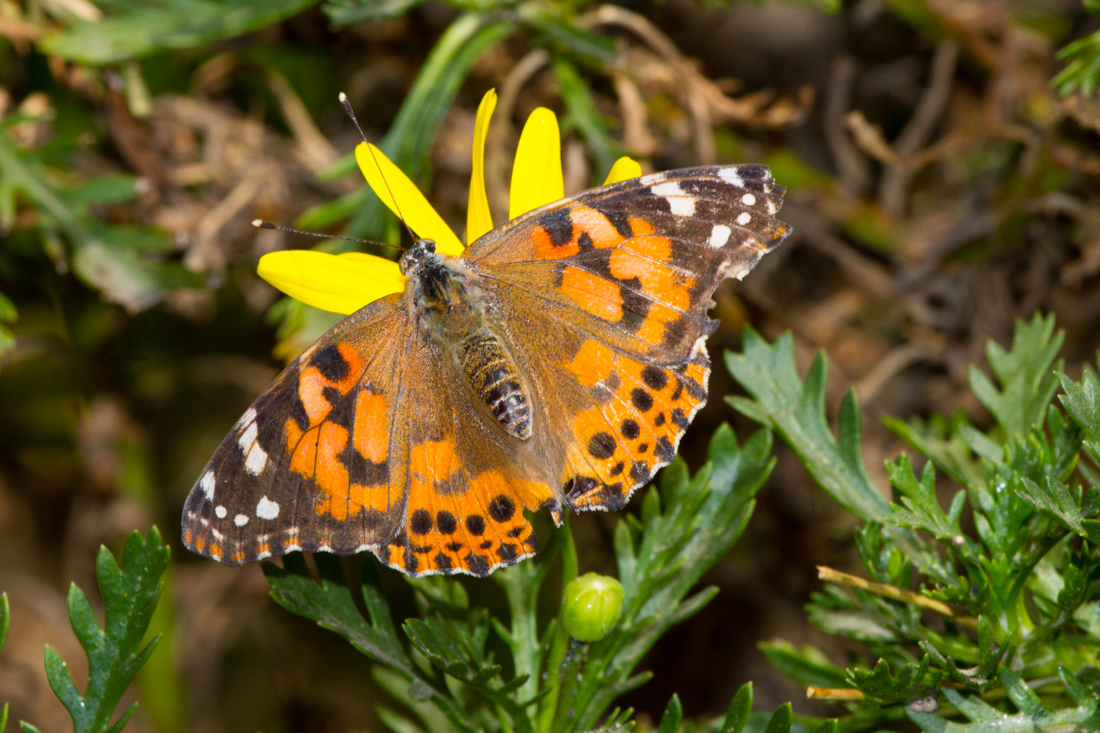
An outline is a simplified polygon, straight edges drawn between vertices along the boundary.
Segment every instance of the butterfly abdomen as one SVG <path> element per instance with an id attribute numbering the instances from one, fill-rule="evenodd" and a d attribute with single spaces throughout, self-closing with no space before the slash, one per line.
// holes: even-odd
<path id="1" fill-rule="evenodd" d="M 490 415 L 499 422 L 506 432 L 522 440 L 531 437 L 531 410 L 530 401 L 518 370 L 506 348 L 496 335 L 488 330 L 471 336 L 464 340 L 458 348 L 458 359 L 463 375 Z"/>

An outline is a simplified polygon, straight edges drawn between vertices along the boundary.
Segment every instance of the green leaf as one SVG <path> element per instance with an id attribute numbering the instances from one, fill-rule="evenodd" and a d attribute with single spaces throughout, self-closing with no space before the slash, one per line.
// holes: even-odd
<path id="1" fill-rule="evenodd" d="M 597 64 L 605 64 L 615 59 L 615 43 L 611 38 L 591 32 L 571 23 L 554 12 L 553 6 L 534 3 L 523 3 L 519 9 L 519 16 L 524 23 L 542 34 L 540 42 L 558 47 L 559 54 L 564 51 L 590 63 Z"/>
<path id="2" fill-rule="evenodd" d="M 424 0 L 329 0 L 322 9 L 332 22 L 338 25 L 350 25 L 373 21 L 391 19 L 403 16 L 424 2 Z"/>
<path id="3" fill-rule="evenodd" d="M 990 367 L 1002 387 L 998 390 L 987 376 L 973 365 L 970 370 L 970 386 L 975 395 L 992 414 L 1008 434 L 1026 435 L 1032 427 L 1040 427 L 1057 389 L 1058 380 L 1051 368 L 1065 337 L 1061 332 L 1054 336 L 1054 315 L 1044 318 L 1037 313 L 1030 323 L 1017 322 L 1011 347 L 1007 352 L 992 340 L 987 343 L 986 354 Z M 1060 361 L 1056 370 L 1061 371 Z"/>
<path id="4" fill-rule="evenodd" d="M 939 469 L 945 472 L 956 482 L 965 486 L 982 480 L 981 466 L 972 458 L 970 449 L 960 435 L 960 427 L 969 424 L 965 412 L 957 411 L 949 420 L 939 415 L 931 415 L 926 422 L 917 416 L 904 421 L 893 418 L 883 418 L 883 425 L 923 455 L 931 459 Z"/>
<path id="5" fill-rule="evenodd" d="M 739 688 L 732 701 L 721 726 L 720 733 L 741 733 L 752 711 L 753 695 L 752 682 L 747 682 Z"/>
<path id="6" fill-rule="evenodd" d="M 1079 507 L 1080 501 L 1080 491 L 1076 496 L 1066 485 L 1050 477 L 1046 478 L 1044 487 L 1026 477 L 1022 477 L 1020 487 L 1016 489 L 1016 494 L 1045 515 L 1054 519 L 1077 534 L 1086 538 L 1095 545 L 1100 545 L 1100 520 L 1087 519 L 1083 516 Z"/>
<path id="7" fill-rule="evenodd" d="M 731 373 L 753 398 L 726 398 L 733 407 L 747 416 L 777 431 L 797 454 L 815 480 L 833 499 L 865 521 L 884 521 L 891 515 L 890 505 L 871 481 L 860 454 L 860 423 L 858 409 L 853 392 L 846 395 L 841 406 L 839 440 L 834 438 L 826 422 L 824 406 L 827 363 L 823 352 L 815 359 L 804 383 L 799 377 L 794 360 L 792 336 L 786 332 L 772 345 L 768 345 L 755 330 L 746 325 L 743 336 L 744 354 L 726 353 L 726 365 Z"/>
<path id="8" fill-rule="evenodd" d="M 1027 686 L 1013 674 L 1002 669 L 1002 679 L 1010 698 L 1020 711 L 1014 714 L 1002 712 L 988 705 L 976 696 L 965 696 L 952 689 L 943 690 L 945 697 L 970 722 L 962 723 L 947 720 L 936 713 L 918 712 L 910 708 L 905 709 L 908 717 L 926 733 L 1035 733 L 1039 731 L 1082 731 L 1095 730 L 1100 723 L 1100 702 L 1081 687 L 1079 683 L 1063 669 L 1058 669 L 1067 690 L 1074 689 L 1077 706 L 1055 709 L 1044 707 L 1032 691 L 1022 689 Z"/>
<path id="9" fill-rule="evenodd" d="M 96 575 L 104 605 L 105 625 L 101 629 L 85 595 L 75 584 L 71 586 L 68 599 L 70 620 L 75 634 L 86 652 L 88 661 L 88 685 L 84 695 L 79 692 L 62 657 L 52 647 L 46 646 L 45 663 L 47 678 L 52 690 L 68 711 L 73 721 L 74 733 L 96 733 L 119 730 L 134 710 L 134 705 L 112 725 L 108 725 L 115 707 L 136 674 L 156 646 L 160 636 L 155 637 L 143 648 L 141 644 L 162 589 L 161 577 L 167 567 L 169 551 L 162 543 L 159 532 L 154 526 L 144 540 L 136 531 L 126 541 L 121 569 L 107 547 L 101 547 L 96 564 Z"/>
<path id="10" fill-rule="evenodd" d="M 1085 37 L 1073 42 L 1060 49 L 1057 57 L 1069 63 L 1050 81 L 1063 97 L 1076 92 L 1089 97 L 1100 83 L 1100 30 Z M 1092 11 L 1096 13 L 1095 4 Z M 1086 7 L 1090 4 L 1086 2 Z"/>
<path id="11" fill-rule="evenodd" d="M 6 592 L 0 594 L 0 652 L 5 646 L 10 624 L 10 603 Z M 0 726 L 0 732 L 3 732 L 3 726 Z"/>
<path id="12" fill-rule="evenodd" d="M 791 703 L 785 703 L 776 710 L 769 720 L 765 728 L 765 733 L 789 733 L 793 723 L 793 715 Z"/>
<path id="13" fill-rule="evenodd" d="M 872 670 L 850 669 L 847 673 L 847 681 L 877 703 L 886 705 L 924 698 L 933 693 L 938 686 L 942 675 L 937 671 L 929 672 L 930 657 L 926 654 L 918 665 L 908 664 L 902 665 L 895 676 L 891 674 L 890 666 L 884 659 L 880 659 Z"/>
<path id="14" fill-rule="evenodd" d="M 1059 371 L 1058 376 L 1065 394 L 1059 398 L 1073 420 L 1085 431 L 1087 438 L 1085 446 L 1094 461 L 1100 465 L 1100 377 L 1090 365 L 1086 364 L 1080 382 L 1075 382 Z"/>
<path id="15" fill-rule="evenodd" d="M 263 572 L 272 589 L 271 596 L 279 605 L 296 614 L 313 620 L 320 626 L 344 636 L 361 653 L 399 672 L 409 681 L 424 684 L 401 642 L 394 627 L 374 562 L 363 561 L 361 591 L 370 620 L 365 619 L 356 607 L 343 575 L 338 559 L 326 554 L 319 554 L 315 557 L 321 584 L 315 583 L 301 553 L 293 553 L 286 556 L 281 567 L 269 562 L 263 564 Z"/>
<path id="16" fill-rule="evenodd" d="M 771 665 L 786 676 L 794 680 L 801 686 L 813 686 L 829 688 L 846 687 L 848 683 L 844 670 L 829 663 L 823 653 L 814 647 L 807 645 L 800 650 L 796 649 L 791 643 L 780 640 L 772 642 L 760 642 L 758 647 Z"/>
<path id="17" fill-rule="evenodd" d="M 567 115 L 564 121 L 566 127 L 575 127 L 587 144 L 588 149 L 594 156 L 601 179 L 609 173 L 618 153 L 623 152 L 620 146 L 613 141 L 599 112 L 594 105 L 588 85 L 573 64 L 563 57 L 557 57 L 552 63 L 552 67 L 559 84 Z"/>
<path id="18" fill-rule="evenodd" d="M 315 4 L 317 0 L 162 0 L 152 3 L 135 0 L 115 0 L 110 5 L 114 11 L 99 21 L 78 21 L 65 31 L 48 35 L 40 42 L 40 48 L 47 53 L 93 65 L 111 64 L 132 59 L 165 49 L 179 49 L 196 47 L 224 38 L 241 35 L 272 24 L 296 14 Z"/>
<path id="19" fill-rule="evenodd" d="M 912 469 L 907 455 L 901 454 L 893 461 L 887 461 L 885 465 L 891 484 L 902 497 L 900 504 L 893 504 L 892 521 L 898 525 L 925 529 L 939 539 L 953 537 L 961 533 L 958 523 L 960 517 L 956 516 L 949 519 L 940 506 L 936 494 L 935 473 L 932 461 L 926 462 L 919 482 Z"/>
<path id="20" fill-rule="evenodd" d="M 655 733 L 677 733 L 681 725 L 682 719 L 682 707 L 678 697 L 675 693 L 671 698 L 663 714 Z"/>

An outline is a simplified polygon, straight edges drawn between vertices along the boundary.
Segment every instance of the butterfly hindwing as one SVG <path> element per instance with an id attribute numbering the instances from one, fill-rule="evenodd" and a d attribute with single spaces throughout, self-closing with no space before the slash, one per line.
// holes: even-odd
<path id="1" fill-rule="evenodd" d="M 536 535 L 523 513 L 524 509 L 535 510 L 546 504 L 557 505 L 551 477 L 530 444 L 512 439 L 495 424 L 485 420 L 470 389 L 456 379 L 456 372 L 437 344 L 422 336 L 422 340 L 409 350 L 409 368 L 416 377 L 407 381 L 409 411 L 397 419 L 407 421 L 408 457 L 403 466 L 408 493 L 402 529 L 374 553 L 385 563 L 411 575 L 460 572 L 483 576 L 500 566 L 510 565 L 538 551 Z"/>

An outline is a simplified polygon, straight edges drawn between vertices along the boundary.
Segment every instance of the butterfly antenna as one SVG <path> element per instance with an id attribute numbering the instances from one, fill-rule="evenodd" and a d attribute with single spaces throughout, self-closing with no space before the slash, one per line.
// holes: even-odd
<path id="1" fill-rule="evenodd" d="M 373 146 L 368 141 L 344 92 L 339 92 L 339 101 L 353 122 L 367 146 L 375 165 L 381 176 L 384 184 L 398 215 L 413 241 L 415 242 L 419 239 L 412 231 L 402 214 L 400 208 L 386 179 L 384 173 L 374 152 Z"/>
<path id="2" fill-rule="evenodd" d="M 353 238 L 344 236 L 312 232 L 281 226 L 261 219 L 257 219 L 252 222 L 253 227 L 264 229 L 279 230 L 292 233 L 330 239 L 339 239 L 347 241 L 370 244 L 397 249 L 403 252 L 403 248 L 390 244 L 373 240 Z"/>

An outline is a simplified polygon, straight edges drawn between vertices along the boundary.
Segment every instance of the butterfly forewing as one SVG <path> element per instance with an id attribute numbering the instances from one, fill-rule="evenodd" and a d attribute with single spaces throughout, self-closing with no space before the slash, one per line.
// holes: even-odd
<path id="1" fill-rule="evenodd" d="M 371 304 L 340 323 L 293 362 L 239 420 L 208 463 L 186 501 L 183 518 L 183 539 L 188 548 L 232 566 L 298 550 L 350 553 L 380 544 L 399 530 L 404 518 L 404 472 L 391 469 L 404 463 L 402 421 L 394 419 L 403 408 L 401 386 L 404 381 L 402 342 L 411 338 L 410 321 L 398 295 Z"/>
<path id="2" fill-rule="evenodd" d="M 672 171 L 603 187 L 539 209 L 490 233 L 474 244 L 466 256 L 498 298 L 505 326 L 513 325 L 514 351 L 546 387 L 541 410 L 550 415 L 548 442 L 563 446 L 555 456 L 560 486 L 571 509 L 617 509 L 660 467 L 669 463 L 692 417 L 705 402 L 710 365 L 703 342 L 716 325 L 707 315 L 714 290 L 725 277 L 742 277 L 789 233 L 789 227 L 776 219 L 785 189 L 775 184 L 763 166 L 727 166 Z M 542 336 L 521 326 L 536 321 Z M 536 352 L 524 354 L 524 341 Z"/>

